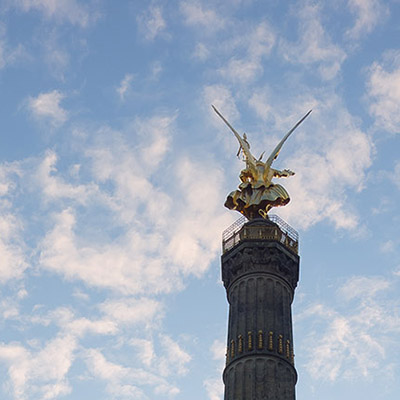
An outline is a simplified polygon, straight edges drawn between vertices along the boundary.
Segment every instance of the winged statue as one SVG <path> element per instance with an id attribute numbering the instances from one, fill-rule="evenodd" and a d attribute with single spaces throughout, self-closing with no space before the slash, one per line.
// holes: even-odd
<path id="1" fill-rule="evenodd" d="M 217 114 L 233 132 L 239 143 L 239 148 L 238 155 L 242 152 L 246 166 L 240 173 L 239 177 L 241 181 L 237 190 L 230 193 L 227 198 L 224 205 L 230 209 L 239 211 L 250 220 L 261 216 L 267 219 L 267 214 L 271 208 L 288 204 L 290 200 L 289 195 L 283 186 L 272 182 L 273 178 L 289 177 L 295 174 L 290 169 L 279 170 L 272 167 L 272 163 L 278 156 L 283 145 L 296 128 L 306 119 L 311 112 L 311 110 L 301 119 L 295 125 L 282 139 L 274 149 L 266 161 L 262 161 L 263 153 L 257 160 L 250 151 L 250 145 L 245 134 L 242 136 L 237 132 L 217 109 L 216 107 L 212 105 L 213 109 Z"/>

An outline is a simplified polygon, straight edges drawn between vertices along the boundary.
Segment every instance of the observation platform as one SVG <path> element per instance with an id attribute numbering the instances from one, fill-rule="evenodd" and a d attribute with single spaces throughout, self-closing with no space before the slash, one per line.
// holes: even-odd
<path id="1" fill-rule="evenodd" d="M 265 219 L 259 218 L 249 221 L 246 217 L 242 216 L 223 232 L 222 239 L 222 252 L 224 254 L 230 250 L 239 243 L 244 240 L 257 240 L 264 239 L 276 241 L 281 243 L 291 251 L 298 255 L 299 245 L 299 237 L 297 231 L 293 229 L 293 228 L 277 215 L 271 214 Z"/>

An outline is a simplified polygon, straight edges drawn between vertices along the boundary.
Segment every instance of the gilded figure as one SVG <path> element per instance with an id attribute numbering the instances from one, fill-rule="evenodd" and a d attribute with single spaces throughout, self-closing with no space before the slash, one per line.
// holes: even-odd
<path id="1" fill-rule="evenodd" d="M 272 168 L 272 163 L 278 156 L 283 145 L 292 133 L 304 120 L 311 112 L 311 110 L 287 133 L 274 149 L 268 159 L 264 163 L 262 160 L 264 152 L 257 160 L 250 151 L 250 146 L 245 133 L 242 138 L 237 132 L 216 108 L 212 106 L 217 115 L 224 121 L 234 134 L 239 143 L 238 157 L 242 153 L 245 164 L 245 168 L 240 172 L 240 183 L 238 189 L 230 193 L 225 202 L 225 206 L 230 209 L 239 211 L 249 219 L 253 219 L 261 216 L 265 219 L 271 208 L 288 204 L 290 200 L 289 195 L 283 186 L 272 182 L 273 178 L 291 177 L 295 173 L 288 169 L 280 170 Z"/>

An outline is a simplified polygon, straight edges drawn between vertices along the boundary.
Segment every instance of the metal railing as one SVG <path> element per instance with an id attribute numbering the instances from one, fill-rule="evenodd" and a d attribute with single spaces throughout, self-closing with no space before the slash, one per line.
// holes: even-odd
<path id="1" fill-rule="evenodd" d="M 261 225 L 249 225 L 244 227 L 245 223 L 249 221 L 243 216 L 236 221 L 223 232 L 222 239 L 222 247 L 223 253 L 227 252 L 239 243 L 240 241 L 245 239 L 250 240 L 254 240 L 265 239 L 278 241 L 294 252 L 298 254 L 298 233 L 280 217 L 276 215 L 268 215 L 268 219 L 275 224 L 280 229 L 278 229 L 272 225 L 259 226 Z"/>

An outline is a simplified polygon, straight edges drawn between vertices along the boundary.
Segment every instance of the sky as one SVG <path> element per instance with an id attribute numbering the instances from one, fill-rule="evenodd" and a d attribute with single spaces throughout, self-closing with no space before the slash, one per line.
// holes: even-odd
<path id="1" fill-rule="evenodd" d="M 230 0 L 147 0 L 0 0 L 0 398 L 6 400 L 90 399 L 107 400 L 221 400 L 228 306 L 220 275 L 221 235 L 240 215 L 223 207 L 226 195 L 237 188 L 243 162 L 236 157 L 238 142 L 210 107 L 213 103 L 240 133 L 246 132 L 254 154 L 269 153 L 289 129 L 310 109 L 314 110 L 284 145 L 273 167 L 295 171 L 295 176 L 279 180 L 292 197 L 288 206 L 272 210 L 300 233 L 300 278 L 293 305 L 295 360 L 298 376 L 297 399 L 398 400 L 400 391 L 400 0 L 304 0 L 292 1 Z"/>

